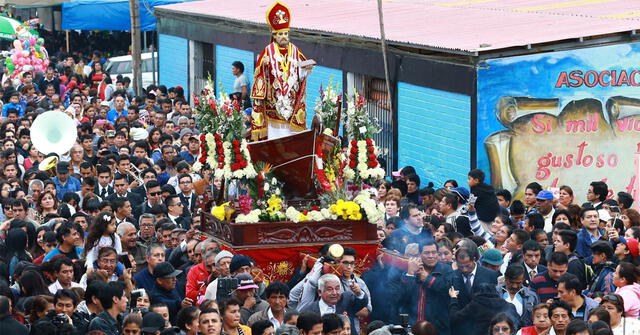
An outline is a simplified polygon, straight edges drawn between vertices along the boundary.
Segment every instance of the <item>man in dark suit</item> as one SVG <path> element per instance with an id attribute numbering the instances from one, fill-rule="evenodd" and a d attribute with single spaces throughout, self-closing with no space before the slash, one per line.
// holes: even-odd
<path id="1" fill-rule="evenodd" d="M 457 301 L 451 302 L 457 304 L 460 311 L 470 302 L 475 290 L 480 284 L 485 283 L 491 284 L 495 287 L 497 284 L 498 273 L 494 271 L 481 266 L 477 263 L 479 259 L 479 253 L 477 248 L 468 247 L 464 244 L 456 250 L 455 258 L 457 269 L 451 273 L 451 279 L 452 289 L 459 292 Z M 467 334 L 472 333 L 475 325 L 470 321 L 466 321 L 458 324 L 451 324 L 452 334 Z"/>
<path id="2" fill-rule="evenodd" d="M 191 225 L 191 216 L 185 213 L 183 204 L 178 195 L 169 195 L 165 200 L 168 212 L 168 218 L 177 226 L 186 230 L 189 230 Z"/>
<path id="3" fill-rule="evenodd" d="M 348 315 L 350 319 L 354 318 L 357 312 L 366 307 L 367 303 L 366 294 L 357 283 L 353 282 L 350 287 L 350 291 L 342 292 L 340 279 L 335 274 L 323 274 L 318 281 L 318 293 L 320 298 L 304 308 L 301 312 L 308 311 L 314 312 L 321 315 L 332 313 Z M 352 335 L 356 335 L 354 326 L 352 328 Z"/>
<path id="4" fill-rule="evenodd" d="M 543 272 L 547 271 L 547 268 L 543 265 L 540 264 L 541 257 L 542 253 L 542 249 L 538 242 L 531 240 L 527 240 L 523 245 L 523 265 L 525 268 L 524 282 L 524 286 L 529 286 L 532 278 Z"/>
<path id="5" fill-rule="evenodd" d="M 188 174 L 182 174 L 178 176 L 178 184 L 180 192 L 179 195 L 180 199 L 184 206 L 184 210 L 185 214 L 191 215 L 195 212 L 197 200 L 197 196 L 193 189 L 192 177 Z"/>
<path id="6" fill-rule="evenodd" d="M 130 203 L 133 208 L 140 206 L 144 200 L 139 195 L 132 192 L 128 191 L 129 184 L 125 176 L 120 174 L 116 174 L 114 180 L 114 186 L 115 192 L 105 198 L 112 203 L 116 198 L 126 198 Z"/>
<path id="7" fill-rule="evenodd" d="M 145 183 L 146 194 L 147 200 L 140 205 L 134 209 L 134 217 L 137 221 L 142 213 L 148 213 L 151 208 L 155 205 L 162 203 L 162 194 L 161 187 L 157 181 L 152 180 Z"/>
<path id="8" fill-rule="evenodd" d="M 102 199 L 106 199 L 107 197 L 115 192 L 114 188 L 110 184 L 112 180 L 112 172 L 108 166 L 104 165 L 98 165 L 97 170 L 98 184 L 95 190 L 96 194 Z"/>

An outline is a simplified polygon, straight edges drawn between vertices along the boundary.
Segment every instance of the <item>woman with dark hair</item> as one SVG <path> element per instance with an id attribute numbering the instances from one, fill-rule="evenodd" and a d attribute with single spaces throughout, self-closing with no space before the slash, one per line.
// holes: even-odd
<path id="1" fill-rule="evenodd" d="M 36 209 L 39 214 L 43 217 L 49 214 L 57 214 L 58 205 L 58 201 L 56 196 L 50 192 L 46 191 L 41 193 L 39 197 L 36 201 Z M 43 221 L 38 223 L 43 224 Z"/>
<path id="2" fill-rule="evenodd" d="M 572 215 L 571 214 L 568 210 L 563 209 L 559 209 L 554 212 L 554 213 L 552 217 L 552 225 L 554 225 L 557 223 L 561 222 L 566 224 L 572 227 L 575 225 L 572 219 Z"/>
<path id="3" fill-rule="evenodd" d="M 200 311 L 197 307 L 193 306 L 188 306 L 183 308 L 178 312 L 177 316 L 176 325 L 180 330 L 181 334 L 190 335 L 197 335 L 199 330 L 199 322 L 198 322 Z"/>
<path id="4" fill-rule="evenodd" d="M 49 179 L 47 180 L 42 182 L 44 183 L 43 191 L 47 191 L 52 193 L 53 195 L 57 196 L 57 191 L 55 183 Z"/>
<path id="5" fill-rule="evenodd" d="M 456 180 L 450 179 L 444 182 L 444 188 L 450 190 L 450 189 L 458 187 L 458 184 Z"/>
<path id="6" fill-rule="evenodd" d="M 609 326 L 611 321 L 609 312 L 605 309 L 601 307 L 597 307 L 592 309 L 591 309 L 588 314 L 588 321 L 590 324 L 597 321 L 601 321 L 606 323 Z"/>
<path id="7" fill-rule="evenodd" d="M 640 267 L 638 267 L 633 264 L 626 262 L 621 262 L 616 268 L 613 278 L 614 284 L 617 288 L 615 293 L 624 299 L 624 306 L 625 316 L 637 319 L 640 314 L 640 285 L 638 281 L 640 277 Z"/>
<path id="8" fill-rule="evenodd" d="M 451 224 L 444 222 L 437 226 L 435 233 L 434 231 L 434 237 L 436 241 L 437 242 L 438 242 L 449 235 L 448 234 L 455 231 L 454 227 Z"/>
<path id="9" fill-rule="evenodd" d="M 640 322 L 636 317 L 625 316 L 625 303 L 622 296 L 618 294 L 611 294 L 603 297 L 599 305 L 609 312 L 611 321 L 610 326 L 614 334 L 619 334 L 623 335 L 630 334 L 637 334 L 637 331 L 640 330 Z"/>
<path id="10" fill-rule="evenodd" d="M 107 85 L 100 85 L 103 81 L 108 75 L 103 70 L 103 64 L 99 62 L 93 62 L 92 66 L 92 70 L 87 78 L 87 85 L 90 85 L 94 89 L 98 89 L 101 99 L 104 100 L 104 91 Z M 98 88 L 99 85 L 103 87 Z"/>
<path id="11" fill-rule="evenodd" d="M 580 319 L 575 319 L 568 323 L 565 333 L 565 335 L 590 335 L 592 334 L 590 329 L 586 322 Z"/>
<path id="12" fill-rule="evenodd" d="M 561 209 L 566 210 L 572 203 L 573 205 L 574 198 L 574 194 L 572 188 L 566 185 L 564 185 L 560 187 L 559 192 L 559 199 L 557 205 L 556 204 L 557 209 Z"/>
<path id="13" fill-rule="evenodd" d="M 46 315 L 50 311 L 54 309 L 54 302 L 53 297 L 45 295 L 40 295 L 33 298 L 32 300 L 28 318 L 29 323 L 32 324 Z"/>
<path id="14" fill-rule="evenodd" d="M 464 308 L 460 309 L 459 304 L 454 301 L 449 306 L 450 320 L 452 324 L 470 321 L 475 325 L 473 334 L 482 335 L 486 334 L 486 330 L 490 328 L 491 320 L 499 314 L 504 312 L 513 321 L 519 320 L 520 318 L 514 305 L 503 299 L 498 293 L 494 285 L 487 283 L 482 283 L 476 286 L 470 302 Z M 456 300 L 459 292 L 451 288 L 449 291 L 450 298 Z M 512 326 L 507 334 L 511 334 L 517 328 Z"/>
<path id="15" fill-rule="evenodd" d="M 24 311 L 25 304 L 28 299 L 29 298 L 40 295 L 51 295 L 47 285 L 44 281 L 42 277 L 43 275 L 35 270 L 30 269 L 22 273 L 22 274 L 18 281 L 20 288 L 19 298 L 16 306 L 20 311 Z"/>
<path id="16" fill-rule="evenodd" d="M 514 324 L 510 316 L 505 313 L 499 313 L 490 321 L 489 326 L 489 335 L 510 335 L 514 333 L 515 329 Z"/>
<path id="17" fill-rule="evenodd" d="M 640 226 L 640 213 L 634 209 L 631 208 L 623 210 L 622 215 L 619 217 L 623 222 L 625 229 L 636 226 Z"/>
<path id="18" fill-rule="evenodd" d="M 122 334 L 141 334 L 142 328 L 142 321 L 143 321 L 141 313 L 129 313 L 124 319 L 122 323 Z"/>
<path id="19" fill-rule="evenodd" d="M 494 248 L 498 249 L 502 252 L 507 249 L 502 248 L 502 247 L 507 239 L 510 237 L 513 230 L 513 226 L 511 225 L 506 225 L 501 226 L 493 237 Z"/>
<path id="20" fill-rule="evenodd" d="M 32 256 L 27 252 L 28 241 L 27 232 L 21 228 L 12 228 L 8 233 L 5 241 L 7 249 L 6 259 L 8 264 L 9 274 L 12 277 L 16 269 L 17 264 L 21 261 L 32 262 L 33 260 Z"/>
<path id="21" fill-rule="evenodd" d="M 391 182 L 383 179 L 376 184 L 376 187 L 378 191 L 378 202 L 384 204 L 385 199 L 387 195 L 388 190 L 390 190 L 391 186 Z"/>
<path id="22" fill-rule="evenodd" d="M 251 327 L 251 334 L 254 335 L 274 335 L 275 331 L 274 330 L 273 324 L 268 320 L 262 320 L 255 322 Z"/>
<path id="23" fill-rule="evenodd" d="M 160 137 L 162 134 L 161 130 L 157 128 L 153 128 L 149 133 L 147 140 L 150 146 L 152 151 L 157 150 L 161 149 L 159 147 L 160 143 L 159 141 Z"/>

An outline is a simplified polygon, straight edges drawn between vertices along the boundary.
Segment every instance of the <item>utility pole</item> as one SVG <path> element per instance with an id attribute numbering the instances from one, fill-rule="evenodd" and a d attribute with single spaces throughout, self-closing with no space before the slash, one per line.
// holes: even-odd
<path id="1" fill-rule="evenodd" d="M 141 70 L 141 64 L 140 23 L 139 4 L 139 0 L 129 0 L 131 16 L 131 48 L 132 62 L 133 76 L 132 81 L 133 85 L 133 89 L 136 94 L 140 94 L 142 85 Z"/>

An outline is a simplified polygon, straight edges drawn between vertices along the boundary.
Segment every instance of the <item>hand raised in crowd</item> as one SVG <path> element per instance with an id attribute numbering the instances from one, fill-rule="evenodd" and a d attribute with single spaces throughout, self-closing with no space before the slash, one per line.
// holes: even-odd
<path id="1" fill-rule="evenodd" d="M 409 258 L 408 265 L 407 275 L 414 275 L 419 271 L 422 266 L 422 262 L 420 258 L 416 257 Z"/>
<path id="2" fill-rule="evenodd" d="M 181 303 L 182 307 L 186 307 L 194 305 L 193 304 L 193 300 L 189 298 L 184 298 Z"/>
<path id="3" fill-rule="evenodd" d="M 250 296 L 246 298 L 244 302 L 243 307 L 250 310 L 254 307 L 256 303 L 256 299 L 255 296 Z"/>
<path id="4" fill-rule="evenodd" d="M 450 298 L 457 298 L 459 294 L 459 291 L 454 289 L 453 287 L 449 287 L 449 293 L 448 291 Z"/>
<path id="5" fill-rule="evenodd" d="M 354 281 L 356 280 L 351 280 L 350 283 L 350 288 L 352 291 L 356 296 L 360 296 L 362 294 L 362 290 L 359 285 Z"/>

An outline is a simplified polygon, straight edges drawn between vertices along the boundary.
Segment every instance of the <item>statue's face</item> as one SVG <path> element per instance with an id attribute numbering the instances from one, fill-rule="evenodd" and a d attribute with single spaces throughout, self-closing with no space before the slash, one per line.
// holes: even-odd
<path id="1" fill-rule="evenodd" d="M 287 31 L 283 31 L 279 32 L 273 33 L 273 37 L 276 43 L 281 47 L 287 47 L 289 42 L 289 32 Z"/>

